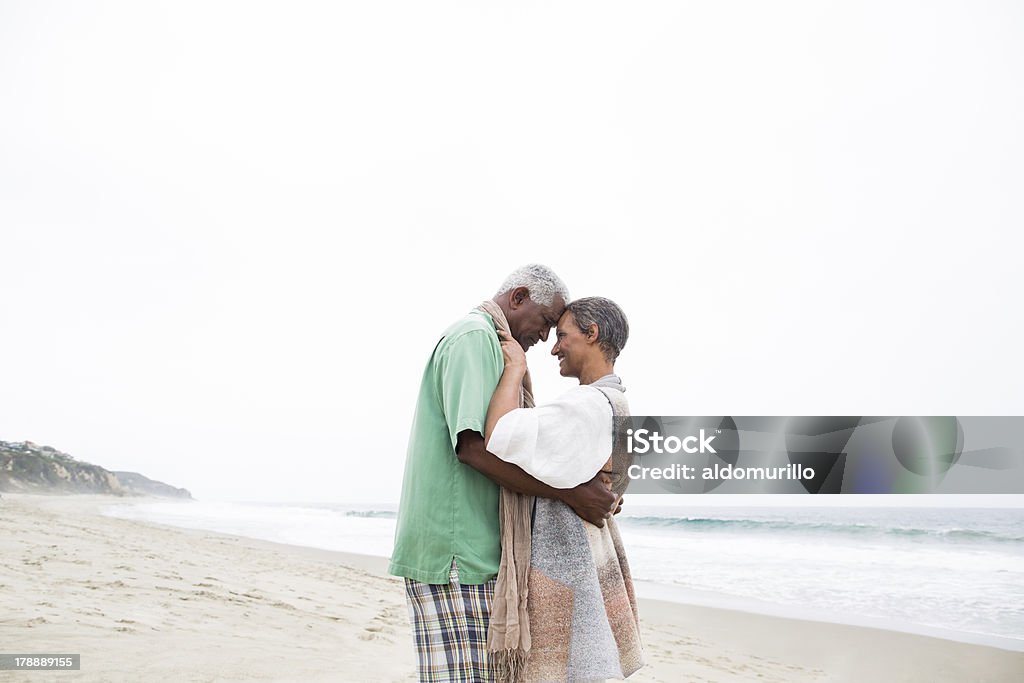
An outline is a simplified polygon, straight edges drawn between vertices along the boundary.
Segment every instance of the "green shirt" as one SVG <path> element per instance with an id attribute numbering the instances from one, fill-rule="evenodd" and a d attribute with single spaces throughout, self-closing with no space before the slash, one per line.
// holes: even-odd
<path id="1" fill-rule="evenodd" d="M 483 435 L 488 404 L 504 369 L 503 356 L 491 316 L 474 311 L 448 328 L 432 354 L 423 374 L 408 447 L 390 573 L 428 584 L 447 584 L 453 557 L 458 565 L 460 583 L 471 585 L 481 584 L 496 576 L 500 559 L 499 488 L 496 483 L 458 460 L 455 449 L 459 432 L 469 429 Z"/>

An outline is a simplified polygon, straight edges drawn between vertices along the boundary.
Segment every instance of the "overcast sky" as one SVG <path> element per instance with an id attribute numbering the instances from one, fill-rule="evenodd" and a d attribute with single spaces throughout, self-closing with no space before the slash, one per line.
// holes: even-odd
<path id="1" fill-rule="evenodd" d="M 133 470 L 190 490 L 201 499 L 397 502 L 414 399 L 425 362 L 445 326 L 494 292 L 509 271 L 530 260 L 549 264 L 563 276 L 574 296 L 603 295 L 620 302 L 631 320 L 631 337 L 617 367 L 636 415 L 1024 414 L 1020 232 L 1024 224 L 1024 6 L 1016 2 L 667 2 L 663 3 L 297 2 L 1 2 L 0 7 L 0 439 L 44 443 L 111 470 Z M 540 401 L 565 389 L 547 343 L 528 354 Z"/>

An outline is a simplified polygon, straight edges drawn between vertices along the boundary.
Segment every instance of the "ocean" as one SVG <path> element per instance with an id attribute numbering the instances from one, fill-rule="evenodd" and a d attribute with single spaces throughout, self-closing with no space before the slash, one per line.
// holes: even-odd
<path id="1" fill-rule="evenodd" d="M 822 508 L 818 507 L 760 508 L 635 506 L 617 516 L 638 593 L 641 597 L 822 621 L 863 625 L 939 636 L 1024 651 L 1024 508 Z M 396 515 L 395 505 L 365 505 L 176 501 L 117 504 L 104 509 L 108 515 L 306 546 L 387 557 L 391 551 Z"/>

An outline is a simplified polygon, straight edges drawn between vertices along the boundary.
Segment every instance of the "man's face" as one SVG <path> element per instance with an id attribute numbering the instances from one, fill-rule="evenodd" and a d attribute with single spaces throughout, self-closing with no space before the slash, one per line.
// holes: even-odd
<path id="1" fill-rule="evenodd" d="M 556 341 L 550 353 L 559 359 L 559 371 L 562 376 L 579 378 L 582 372 L 584 356 L 588 349 L 586 334 L 580 331 L 572 312 L 566 311 L 558 321 L 556 331 Z"/>
<path id="2" fill-rule="evenodd" d="M 512 291 L 511 298 L 510 312 L 508 319 L 510 330 L 513 336 L 526 351 L 539 341 L 546 341 L 551 330 L 557 323 L 565 308 L 565 303 L 561 296 L 556 295 L 549 306 L 542 306 L 530 299 L 527 291 L 523 287 Z"/>

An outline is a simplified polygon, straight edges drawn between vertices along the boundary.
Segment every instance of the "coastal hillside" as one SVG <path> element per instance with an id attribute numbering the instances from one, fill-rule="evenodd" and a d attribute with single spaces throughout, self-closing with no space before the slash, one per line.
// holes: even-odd
<path id="1" fill-rule="evenodd" d="M 174 487 L 133 472 L 113 472 L 96 465 L 80 461 L 67 454 L 48 446 L 40 446 L 29 441 L 17 442 L 0 441 L 0 491 L 31 493 L 56 493 L 99 494 L 129 496 L 158 496 L 191 499 L 191 494 L 186 489 Z"/>

